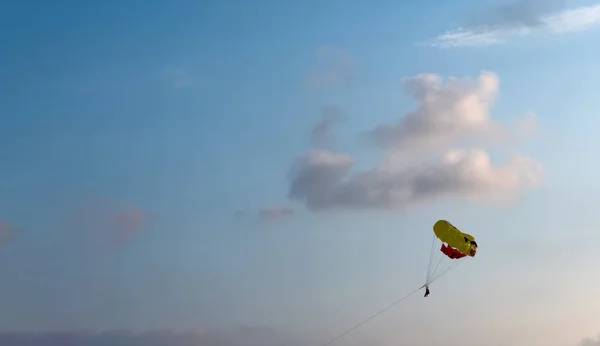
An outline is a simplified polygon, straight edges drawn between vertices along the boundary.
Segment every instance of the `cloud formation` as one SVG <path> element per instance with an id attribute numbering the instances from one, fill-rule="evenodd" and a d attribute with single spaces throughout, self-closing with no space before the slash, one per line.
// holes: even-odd
<path id="1" fill-rule="evenodd" d="M 490 111 L 494 104 L 499 90 L 499 78 L 494 72 L 483 72 L 475 82 L 465 79 L 449 78 L 445 84 L 440 76 L 432 74 L 422 74 L 406 80 L 405 85 L 408 92 L 418 103 L 417 109 L 409 113 L 398 124 L 386 124 L 378 126 L 371 132 L 372 139 L 377 143 L 383 146 L 393 147 L 397 150 L 402 149 L 413 150 L 420 148 L 444 147 L 453 144 L 456 140 L 467 139 L 499 137 L 504 135 L 504 129 L 491 118 Z"/>
<path id="2" fill-rule="evenodd" d="M 377 166 L 358 172 L 352 172 L 357 159 L 348 154 L 324 150 L 311 150 L 305 155 L 295 159 L 288 173 L 289 185 L 288 197 L 301 202 L 314 211 L 349 209 L 400 209 L 445 197 L 463 197 L 484 200 L 512 200 L 521 189 L 537 187 L 541 182 L 543 174 L 541 165 L 530 157 L 516 156 L 499 165 L 495 165 L 489 154 L 482 148 L 465 148 L 457 146 L 468 140 L 476 141 L 496 136 L 500 138 L 509 131 L 493 119 L 490 113 L 499 88 L 499 79 L 493 72 L 483 72 L 475 82 L 468 79 L 450 78 L 444 85 L 441 77 L 429 74 L 419 75 L 406 81 L 406 88 L 418 103 L 417 109 L 407 114 L 399 123 L 376 126 L 369 134 L 379 146 L 386 149 L 386 159 Z"/>
<path id="3" fill-rule="evenodd" d="M 512 11 L 511 20 L 502 21 L 498 23 L 494 22 L 466 28 L 460 28 L 441 34 L 427 44 L 434 47 L 441 48 L 473 47 L 497 44 L 502 44 L 513 38 L 537 35 L 555 35 L 579 32 L 591 29 L 600 24 L 600 4 L 559 11 L 548 14 L 539 14 L 539 18 L 531 14 L 536 12 L 526 12 L 518 17 L 519 7 L 515 7 L 518 11 Z"/>
<path id="4" fill-rule="evenodd" d="M 309 74 L 306 79 L 309 86 L 318 87 L 337 85 L 346 81 L 354 71 L 356 67 L 355 59 L 347 52 L 339 48 L 329 45 L 323 45 L 317 51 L 317 55 L 319 62 L 319 66 L 318 70 Z"/>

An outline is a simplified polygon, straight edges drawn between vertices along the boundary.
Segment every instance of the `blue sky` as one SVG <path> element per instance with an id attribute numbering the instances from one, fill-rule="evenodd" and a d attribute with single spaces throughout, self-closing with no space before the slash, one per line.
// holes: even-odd
<path id="1" fill-rule="evenodd" d="M 0 338 L 20 339 L 13 332 L 97 330 L 193 330 L 196 342 L 224 338 L 226 344 L 321 344 L 424 283 L 434 221 L 444 218 L 478 238 L 479 254 L 433 284 L 431 296 L 424 300 L 419 293 L 340 341 L 340 345 L 438 344 L 455 338 L 462 345 L 578 345 L 588 336 L 590 346 L 600 332 L 600 305 L 592 299 L 600 283 L 597 277 L 598 173 L 593 156 L 600 101 L 597 96 L 600 8 L 590 0 L 542 5 L 534 0 L 512 2 L 440 1 L 413 2 L 383 1 L 265 1 L 251 4 L 238 1 L 145 1 L 86 3 L 75 1 L 13 1 L 0 4 L 2 52 L 0 56 L 0 221 L 0 273 L 4 279 L 0 299 Z M 164 331 L 147 336 L 115 336 L 133 344 L 154 338 L 178 338 Z M 311 132 L 320 122 L 324 142 L 311 142 Z M 54 345 L 57 341 L 42 333 L 39 345 Z"/>

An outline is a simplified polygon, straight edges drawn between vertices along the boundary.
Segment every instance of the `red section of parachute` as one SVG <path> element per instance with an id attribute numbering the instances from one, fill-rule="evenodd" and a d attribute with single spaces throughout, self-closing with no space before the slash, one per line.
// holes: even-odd
<path id="1" fill-rule="evenodd" d="M 452 259 L 459 259 L 466 256 L 466 255 L 454 248 L 446 245 L 447 244 L 442 244 L 441 251 L 443 253 L 447 256 Z"/>

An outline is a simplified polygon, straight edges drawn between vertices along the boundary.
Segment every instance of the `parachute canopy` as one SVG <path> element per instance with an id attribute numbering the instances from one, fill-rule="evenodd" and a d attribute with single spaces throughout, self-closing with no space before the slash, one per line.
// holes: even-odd
<path id="1" fill-rule="evenodd" d="M 476 256 L 478 246 L 473 236 L 463 232 L 446 220 L 438 220 L 433 226 L 433 240 L 425 285 L 428 285 L 452 269 L 465 258 Z"/>
<path id="2" fill-rule="evenodd" d="M 477 244 L 473 236 L 469 234 L 461 232 L 461 231 L 446 220 L 439 220 L 433 225 L 434 234 L 443 242 L 465 255 L 473 257 L 475 256 L 477 249 Z"/>

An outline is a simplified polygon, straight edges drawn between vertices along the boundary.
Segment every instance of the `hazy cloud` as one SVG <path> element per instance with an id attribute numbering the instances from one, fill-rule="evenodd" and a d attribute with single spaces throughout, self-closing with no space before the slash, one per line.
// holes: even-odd
<path id="1" fill-rule="evenodd" d="M 332 128 L 338 123 L 343 120 L 344 116 L 343 111 L 339 108 L 335 106 L 329 105 L 323 108 L 322 115 L 322 120 L 316 124 L 311 133 L 311 142 L 315 145 L 321 147 L 330 147 L 333 145 Z"/>
<path id="2" fill-rule="evenodd" d="M 461 197 L 478 199 L 507 201 L 512 200 L 520 189 L 537 187 L 541 182 L 543 174 L 541 165 L 531 158 L 519 156 L 513 157 L 500 165 L 494 164 L 488 153 L 482 148 L 464 148 L 456 146 L 469 139 L 501 137 L 510 131 L 493 120 L 490 112 L 499 89 L 499 79 L 493 72 L 483 72 L 475 82 L 465 79 L 451 78 L 444 86 L 440 76 L 428 74 L 419 75 L 406 81 L 406 88 L 418 102 L 418 106 L 397 123 L 377 126 L 369 134 L 379 145 L 386 148 L 387 155 L 382 163 L 369 169 L 352 172 L 356 160 L 352 155 L 324 150 L 311 150 L 305 155 L 295 159 L 289 171 L 289 198 L 305 203 L 307 207 L 315 211 L 339 209 L 401 209 L 419 203 L 445 197 Z"/>
<path id="3" fill-rule="evenodd" d="M 259 217 L 261 221 L 265 222 L 269 222 L 281 220 L 291 218 L 294 214 L 294 210 L 288 207 L 283 207 L 277 206 L 279 207 L 271 207 L 263 209 L 259 211 Z"/>
<path id="4" fill-rule="evenodd" d="M 585 338 L 580 344 L 580 346 L 600 346 L 600 337 L 595 338 L 597 339 L 587 338 Z"/>
<path id="5" fill-rule="evenodd" d="M 136 332 L 128 330 L 115 330 L 102 332 L 86 331 L 31 332 L 10 332 L 0 333 L 0 345 L 5 346 L 64 346 L 68 345 L 87 346 L 209 346 L 278 346 L 287 345 L 291 346 L 300 345 L 300 343 L 286 340 L 276 332 L 266 328 L 255 328 L 250 327 L 229 332 L 156 330 L 142 332 Z"/>
<path id="6" fill-rule="evenodd" d="M 149 215 L 138 207 L 133 205 L 132 207 L 118 211 L 114 214 L 112 222 L 114 223 L 116 236 L 120 244 L 128 241 L 140 233 L 144 227 L 148 225 L 149 219 Z"/>
<path id="7" fill-rule="evenodd" d="M 439 48 L 448 48 L 481 46 L 504 43 L 512 38 L 536 35 L 553 35 L 579 32 L 591 29 L 600 24 L 600 5 L 594 5 L 559 11 L 543 15 L 537 10 L 523 10 L 524 6 L 510 6 L 506 9 L 507 15 L 503 19 L 498 21 L 465 28 L 460 28 L 441 34 L 431 41 L 429 45 Z"/>
<path id="8" fill-rule="evenodd" d="M 336 85 L 345 82 L 354 71 L 356 67 L 356 64 L 352 56 L 347 52 L 337 47 L 329 45 L 323 45 L 317 51 L 317 57 L 319 62 L 317 71 L 310 73 L 307 77 L 307 83 L 311 86 L 318 87 Z"/>
<path id="9" fill-rule="evenodd" d="M 245 218 L 246 216 L 246 215 L 245 211 L 239 210 L 235 210 L 233 214 L 233 218 L 237 220 L 241 220 Z"/>
<path id="10" fill-rule="evenodd" d="M 0 220 L 0 245 L 2 245 L 10 241 L 18 231 L 21 231 L 7 223 Z"/>
<path id="11" fill-rule="evenodd" d="M 189 70 L 183 68 L 175 67 L 167 67 L 164 71 L 166 76 L 174 88 L 183 88 L 192 86 L 193 82 L 192 76 Z"/>
<path id="12" fill-rule="evenodd" d="M 543 26 L 545 23 L 540 19 L 544 16 L 560 8 L 564 7 L 564 0 L 519 0 L 497 5 L 485 11 L 481 11 L 470 16 L 467 21 L 469 27 L 481 27 L 495 28 L 506 27 L 516 27 L 520 26 L 533 27 Z"/>
<path id="13" fill-rule="evenodd" d="M 514 128 L 516 135 L 520 138 L 529 138 L 535 136 L 539 133 L 540 129 L 538 118 L 538 114 L 531 112 L 527 114 L 522 118 L 515 122 Z"/>
<path id="14" fill-rule="evenodd" d="M 150 223 L 151 219 L 150 215 L 140 207 L 134 204 L 119 201 L 95 197 L 81 201 L 72 214 L 72 226 L 76 229 L 78 233 L 84 234 L 88 240 L 98 241 L 100 243 L 108 242 L 115 244 L 124 244 L 140 234 Z"/>

